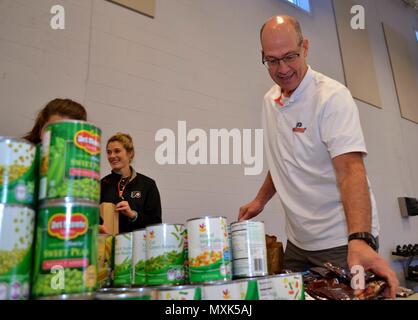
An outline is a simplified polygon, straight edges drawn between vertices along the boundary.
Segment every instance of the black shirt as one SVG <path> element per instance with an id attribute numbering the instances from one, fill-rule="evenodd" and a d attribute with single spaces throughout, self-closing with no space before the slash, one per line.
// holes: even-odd
<path id="1" fill-rule="evenodd" d="M 154 180 L 144 175 L 137 173 L 132 169 L 133 175 L 123 190 L 123 199 L 119 196 L 118 185 L 121 180 L 122 176 L 114 172 L 105 177 L 101 181 L 101 197 L 100 202 L 108 202 L 116 204 L 122 201 L 127 201 L 129 204 L 131 209 L 137 212 L 138 216 L 134 221 L 123 214 L 119 214 L 119 233 L 128 232 L 139 229 L 144 228 L 148 225 L 157 223 L 161 223 L 161 203 L 159 191 Z"/>

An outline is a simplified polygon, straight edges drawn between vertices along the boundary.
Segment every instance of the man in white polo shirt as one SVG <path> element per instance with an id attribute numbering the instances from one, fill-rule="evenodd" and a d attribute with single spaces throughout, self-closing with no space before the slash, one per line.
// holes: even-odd
<path id="1" fill-rule="evenodd" d="M 297 271 L 303 271 L 328 261 L 346 267 L 361 265 L 388 280 L 391 291 L 386 293 L 394 298 L 398 285 L 396 275 L 385 260 L 377 253 L 379 228 L 376 204 L 367 177 L 362 157 L 367 153 L 359 118 L 358 109 L 348 89 L 341 84 L 311 69 L 306 62 L 309 45 L 308 40 L 303 38 L 300 25 L 295 18 L 287 16 L 276 16 L 267 21 L 261 30 L 262 60 L 275 84 L 264 97 L 262 119 L 265 137 L 265 147 L 269 170 L 266 178 L 255 199 L 240 208 L 239 220 L 251 219 L 260 213 L 266 204 L 277 191 L 282 202 L 286 216 L 286 229 L 288 240 L 285 253 L 285 268 Z"/>

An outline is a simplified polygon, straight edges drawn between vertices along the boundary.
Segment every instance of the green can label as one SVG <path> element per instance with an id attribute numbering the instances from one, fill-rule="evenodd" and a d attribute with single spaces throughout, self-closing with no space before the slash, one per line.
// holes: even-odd
<path id="1" fill-rule="evenodd" d="M 232 280 L 229 234 L 228 234 L 226 218 L 220 217 L 205 217 L 203 218 L 189 220 L 187 224 L 188 236 L 189 264 L 189 278 L 191 283 L 198 283 L 225 280 Z"/>
<path id="2" fill-rule="evenodd" d="M 147 258 L 145 266 L 146 276 L 148 285 L 181 284 L 185 282 L 184 267 L 184 243 L 185 229 L 183 225 L 160 224 L 158 225 L 149 226 L 146 228 L 147 236 Z"/>
<path id="3" fill-rule="evenodd" d="M 35 180 L 35 162 L 36 149 L 34 145 L 26 141 L 12 138 L 4 138 L 0 137 L 0 202 L 6 204 L 21 204 L 31 206 L 34 204 Z"/>
<path id="4" fill-rule="evenodd" d="M 133 285 L 145 285 L 146 283 L 145 265 L 146 259 L 146 230 L 144 229 L 142 230 L 138 230 L 133 232 L 133 273 L 134 271 L 133 280 Z"/>
<path id="5" fill-rule="evenodd" d="M 40 167 L 40 199 L 49 199 L 70 197 L 99 201 L 100 195 L 100 136 L 101 130 L 92 125 L 82 121 L 60 121 L 46 126 L 43 142 Z"/>
<path id="6" fill-rule="evenodd" d="M 114 284 L 118 286 L 128 286 L 132 284 L 133 272 L 132 247 L 133 249 L 132 236 L 132 232 L 127 233 L 119 234 L 115 236 L 115 255 Z"/>
<path id="7" fill-rule="evenodd" d="M 39 210 L 37 222 L 34 271 L 32 293 L 33 297 L 51 296 L 55 295 L 94 292 L 97 285 L 97 240 L 99 213 L 98 206 L 79 203 L 58 203 L 51 205 L 47 205 Z"/>
<path id="8" fill-rule="evenodd" d="M 0 300 L 15 300 L 28 299 L 30 286 L 30 276 L 33 246 L 34 227 L 35 223 L 35 212 L 28 207 L 18 206 L 0 205 Z"/>

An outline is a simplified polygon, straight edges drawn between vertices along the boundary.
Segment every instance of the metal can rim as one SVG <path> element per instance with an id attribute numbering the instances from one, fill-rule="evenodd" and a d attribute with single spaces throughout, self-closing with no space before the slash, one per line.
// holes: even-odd
<path id="1" fill-rule="evenodd" d="M 299 276 L 303 277 L 303 273 L 301 272 L 293 272 L 291 273 L 287 273 L 271 275 L 265 276 L 265 278 L 279 278 L 289 276 Z"/>
<path id="2" fill-rule="evenodd" d="M 189 289 L 196 289 L 202 287 L 196 284 L 195 285 L 191 284 L 192 285 L 182 285 L 174 286 L 164 285 L 156 287 L 155 286 L 155 290 L 160 291 L 173 291 Z"/>
<path id="3" fill-rule="evenodd" d="M 247 224 L 250 223 L 260 223 L 264 224 L 264 221 L 256 221 L 248 220 L 244 220 L 242 221 L 237 221 L 230 223 L 231 226 L 236 224 L 243 223 Z"/>
<path id="4" fill-rule="evenodd" d="M 11 136 L 0 136 L 0 142 L 2 142 L 6 140 L 10 140 L 18 142 L 22 142 L 30 145 L 34 147 L 37 145 L 23 138 L 19 138 Z"/>
<path id="5" fill-rule="evenodd" d="M 251 275 L 249 271 L 249 274 L 234 274 L 234 277 L 238 278 L 234 280 L 243 280 L 247 278 L 258 278 L 267 277 L 269 276 L 268 272 L 265 272 L 265 274 L 255 275 L 254 273 L 252 274 Z"/>
<path id="6" fill-rule="evenodd" d="M 35 210 L 32 205 L 23 204 L 13 203 L 5 203 L 1 202 L 0 205 L 0 207 L 11 207 L 22 208 L 29 209 L 33 211 L 35 211 Z"/>
<path id="7" fill-rule="evenodd" d="M 71 294 L 53 295 L 49 296 L 35 297 L 36 300 L 93 300 L 95 297 L 95 293 L 93 292 L 89 292 L 91 293 L 77 293 Z M 81 299 L 83 298 L 89 298 L 87 299 Z"/>
<path id="8" fill-rule="evenodd" d="M 78 198 L 66 197 L 64 198 L 63 198 L 44 199 L 39 206 L 39 210 L 40 209 L 48 208 L 61 205 L 68 205 L 75 206 L 79 205 L 99 208 L 99 205 L 94 201 L 86 199 Z"/>
<path id="9" fill-rule="evenodd" d="M 86 121 L 82 120 L 67 119 L 63 119 L 63 120 L 54 121 L 53 123 L 48 124 L 45 128 L 45 129 L 51 126 L 62 123 L 77 123 L 90 125 L 101 131 L 102 131 L 101 129 L 91 122 Z"/>
<path id="10" fill-rule="evenodd" d="M 228 219 L 224 216 L 202 216 L 204 217 L 200 217 L 192 218 L 185 221 L 187 222 L 197 220 L 205 219 L 207 218 L 211 219 L 222 218 L 226 220 Z"/>
<path id="11" fill-rule="evenodd" d="M 185 225 L 184 224 L 168 223 L 158 223 L 156 224 L 151 224 L 146 226 L 145 231 L 148 227 L 163 226 L 181 226 L 185 227 Z M 138 229 L 137 231 L 139 231 Z"/>
<path id="12" fill-rule="evenodd" d="M 237 281 L 233 280 L 227 280 L 225 281 L 214 281 L 210 282 L 202 283 L 202 287 L 212 286 L 227 285 L 233 284 L 237 284 Z"/>

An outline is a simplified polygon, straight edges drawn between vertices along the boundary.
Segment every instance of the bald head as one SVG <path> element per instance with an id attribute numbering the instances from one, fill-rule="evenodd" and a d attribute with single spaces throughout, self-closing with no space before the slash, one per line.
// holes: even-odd
<path id="1" fill-rule="evenodd" d="M 267 34 L 270 36 L 278 35 L 278 36 L 282 35 L 295 36 L 295 40 L 296 40 L 298 44 L 303 40 L 303 36 L 300 24 L 295 18 L 291 16 L 287 16 L 283 15 L 284 16 L 275 16 L 269 19 L 262 27 L 260 31 L 260 39 L 263 44 L 263 37 Z"/>

